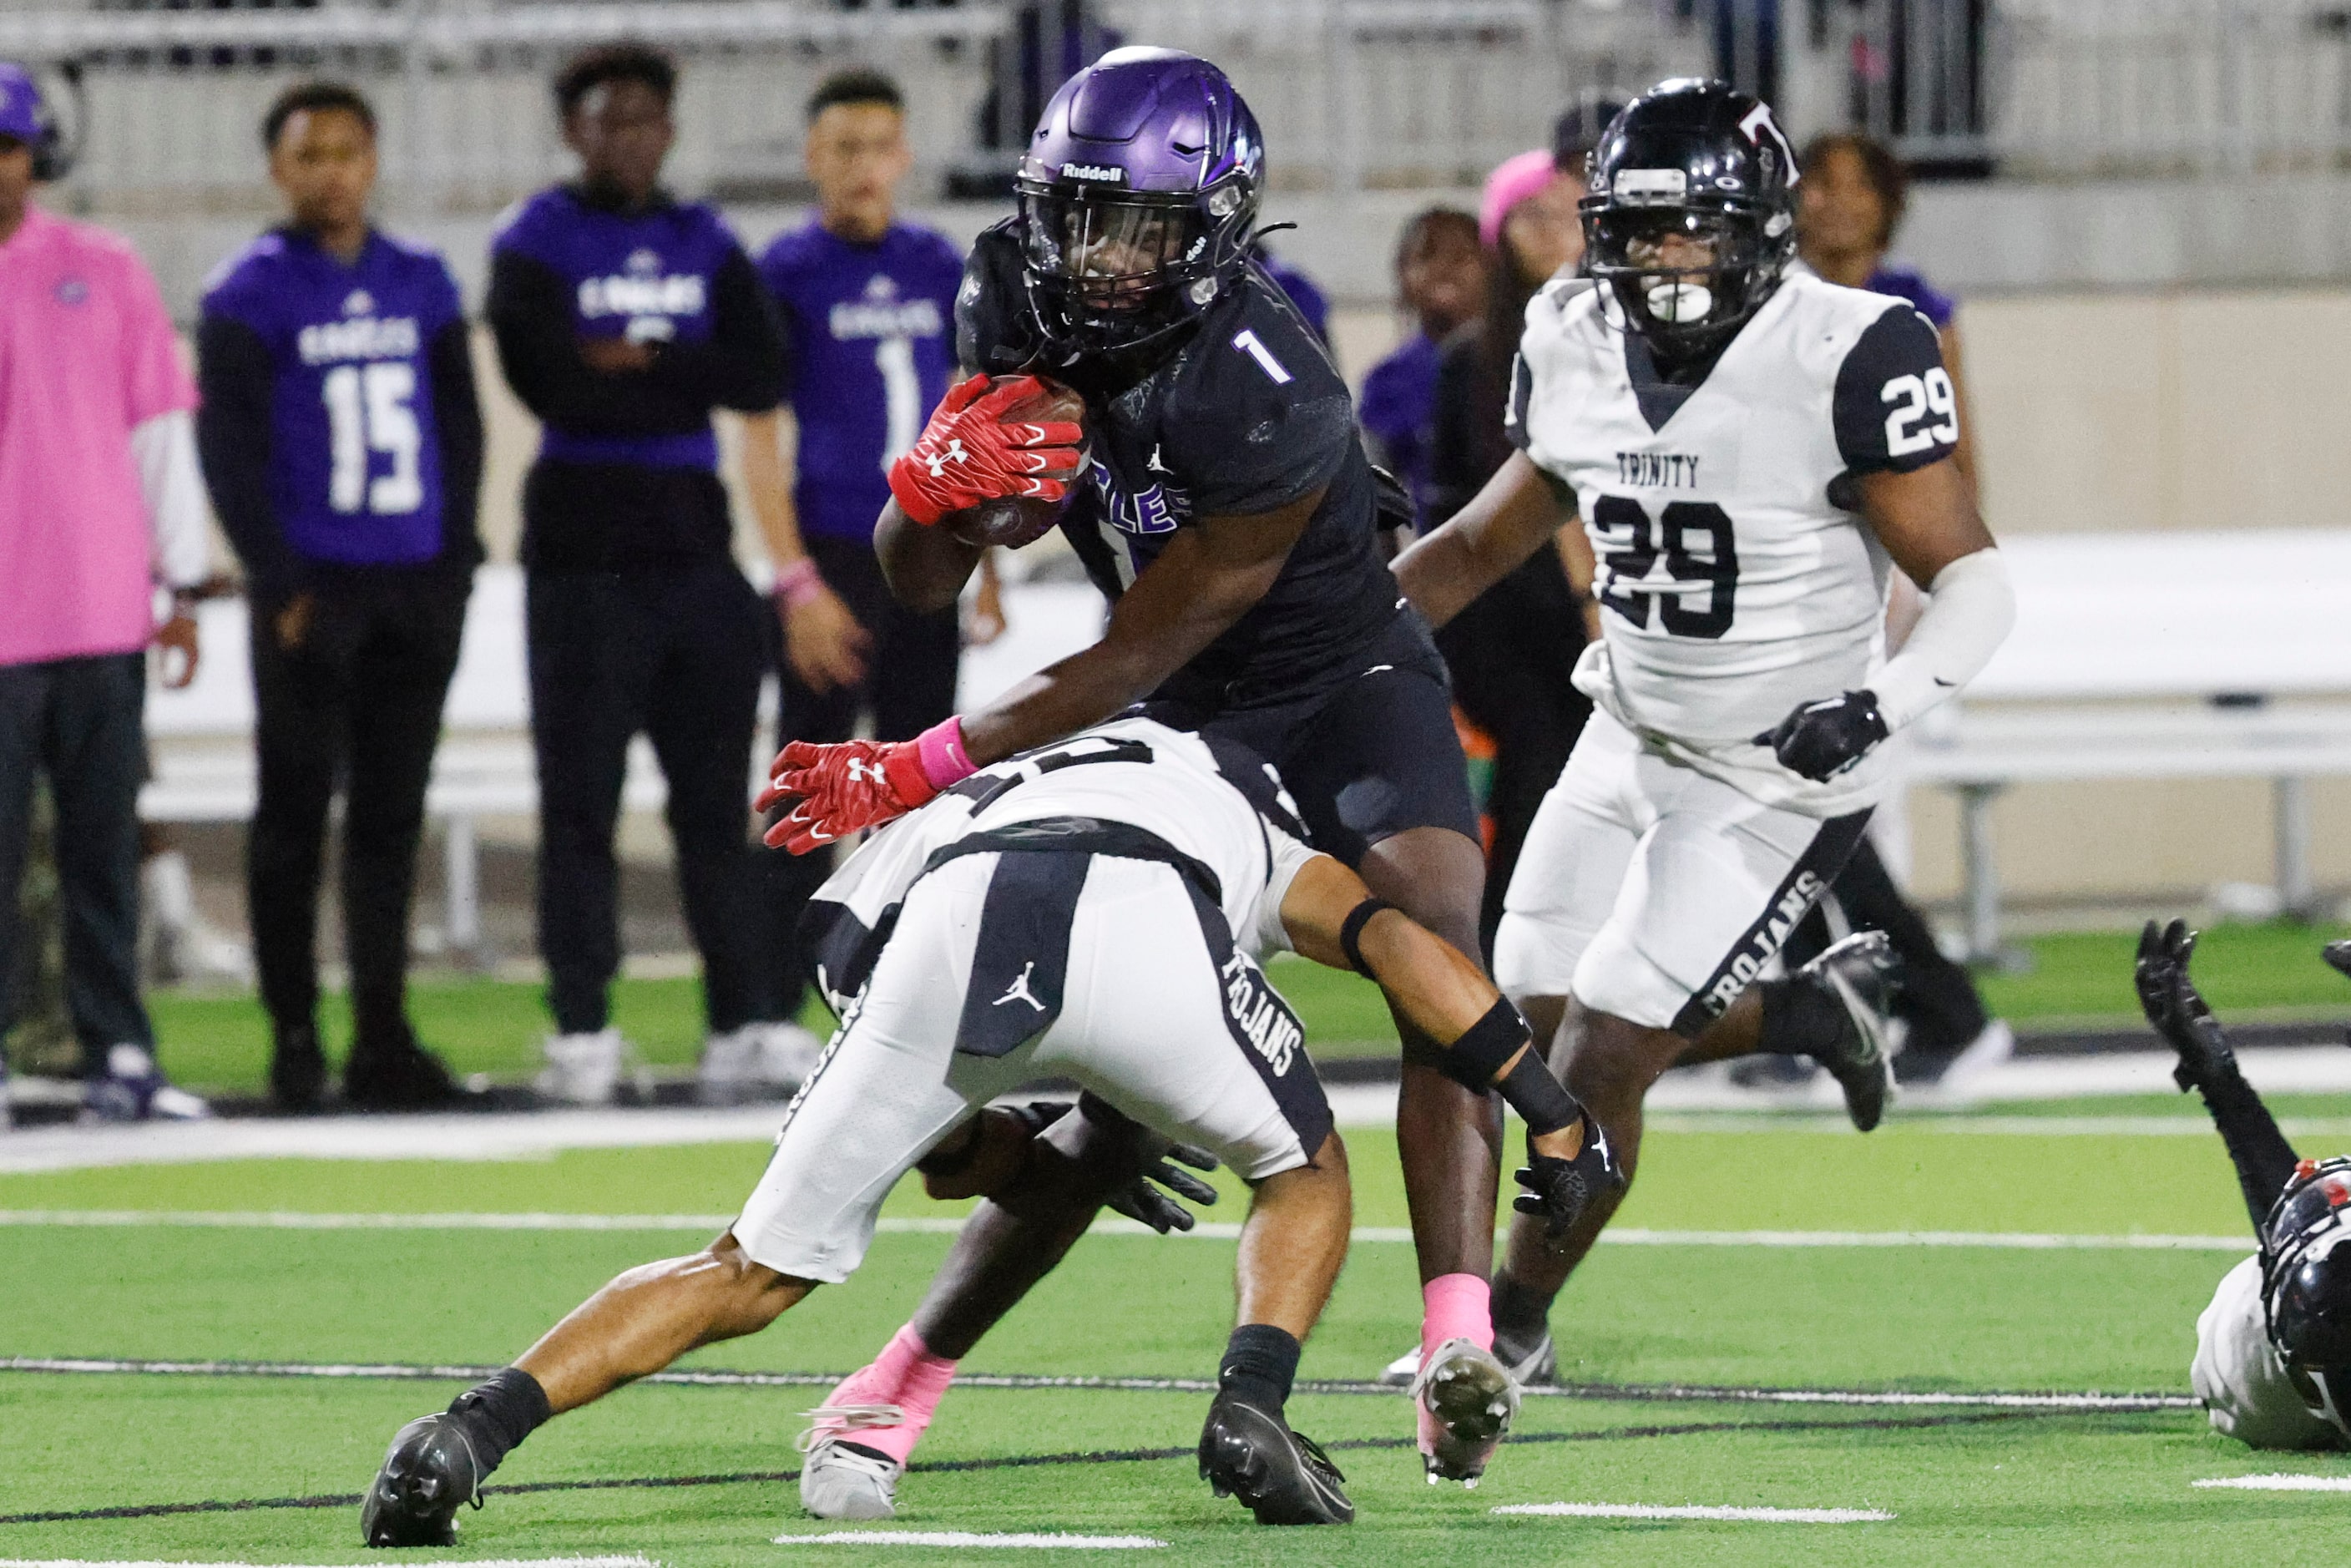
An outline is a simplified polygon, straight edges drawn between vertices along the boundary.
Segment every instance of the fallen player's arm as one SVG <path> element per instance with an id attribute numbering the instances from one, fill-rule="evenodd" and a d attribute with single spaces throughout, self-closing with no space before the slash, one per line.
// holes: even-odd
<path id="1" fill-rule="evenodd" d="M 1282 924 L 1297 953 L 1333 967 L 1356 968 L 1375 981 L 1412 1023 L 1444 1048 L 1445 1072 L 1473 1090 L 1497 1090 L 1529 1124 L 1531 1145 L 1541 1155 L 1571 1160 L 1583 1149 L 1584 1109 L 1549 1071 L 1525 1022 L 1475 964 L 1457 948 L 1374 896 L 1357 874 L 1332 857 L 1318 854 L 1299 868 L 1280 908 Z"/>
<path id="2" fill-rule="evenodd" d="M 1556 536 L 1574 516 L 1547 476 L 1521 451 L 1516 451 L 1461 511 L 1397 556 L 1392 567 L 1404 593 L 1433 627 L 1440 627 Z"/>
<path id="3" fill-rule="evenodd" d="M 1886 729 L 1897 730 L 1954 693 L 1984 667 L 2014 625 L 2015 601 L 2008 569 L 1974 504 L 1972 487 L 1956 461 L 1948 457 L 1907 472 L 1879 471 L 1856 477 L 1862 513 L 1893 559 L 1925 594 L 1925 605 L 1900 652 L 1889 660 L 1872 685 Z"/>
<path id="4" fill-rule="evenodd" d="M 987 764 L 1101 722 L 1144 697 L 1191 660 L 1266 595 L 1324 496 L 1320 488 L 1288 506 L 1265 514 L 1206 517 L 1182 528 L 1115 604 L 1101 642 L 1032 675 L 990 705 L 962 718 L 961 741 L 974 765 Z"/>

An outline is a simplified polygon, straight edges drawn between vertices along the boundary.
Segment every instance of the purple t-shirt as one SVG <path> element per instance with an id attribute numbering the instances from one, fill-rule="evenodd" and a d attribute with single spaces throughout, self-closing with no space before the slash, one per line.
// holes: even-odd
<path id="1" fill-rule="evenodd" d="M 1405 485 L 1413 498 L 1416 528 L 1427 526 L 1429 475 L 1440 350 L 1437 343 L 1422 333 L 1417 333 L 1374 367 L 1365 379 L 1359 402 L 1359 420 L 1364 431 L 1377 440 L 1384 463 Z"/>
<path id="2" fill-rule="evenodd" d="M 1881 265 L 1863 285 L 1866 290 L 1905 298 L 1939 331 L 1949 329 L 1956 313 L 1956 300 L 1932 287 L 1917 270 L 1903 264 Z"/>
<path id="3" fill-rule="evenodd" d="M 808 535 L 867 540 L 888 497 L 887 467 L 918 439 L 925 420 L 943 397 L 954 369 L 953 309 L 964 267 L 961 252 L 940 234 L 911 224 L 893 224 L 876 244 L 843 240 L 813 220 L 773 239 L 758 260 L 758 272 L 776 305 L 788 360 L 782 399 L 793 408 L 799 430 L 795 497 L 800 529 Z"/>
<path id="4" fill-rule="evenodd" d="M 300 232 L 280 229 L 263 235 L 216 270 L 203 297 L 203 314 L 240 323 L 262 340 L 275 366 L 270 423 L 271 497 L 287 544 L 304 558 L 355 565 L 405 565 L 433 559 L 443 549 L 444 497 L 430 352 L 433 339 L 463 315 L 458 288 L 443 257 L 428 248 L 371 231 L 355 262 L 346 265 Z"/>

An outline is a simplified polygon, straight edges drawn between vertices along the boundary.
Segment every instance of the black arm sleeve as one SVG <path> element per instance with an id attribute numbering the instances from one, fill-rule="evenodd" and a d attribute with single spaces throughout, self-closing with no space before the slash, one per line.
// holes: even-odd
<path id="1" fill-rule="evenodd" d="M 485 431 L 473 370 L 468 326 L 462 317 L 446 324 L 429 344 L 429 366 L 434 395 L 434 420 L 441 450 L 444 505 L 442 560 L 469 569 L 484 558 L 476 522 L 485 451 Z"/>
<path id="2" fill-rule="evenodd" d="M 2199 1089 L 2229 1153 L 2257 1234 L 2261 1233 L 2270 1210 L 2294 1174 L 2299 1159 L 2259 1095 L 2232 1063 L 2225 1076 Z"/>
<path id="3" fill-rule="evenodd" d="M 249 326 L 223 317 L 207 315 L 200 321 L 197 337 L 200 402 L 194 423 L 201 465 L 212 504 L 253 585 L 266 590 L 281 588 L 301 577 L 300 559 L 287 544 L 276 514 L 269 486 L 271 413 L 275 371 L 266 345 Z"/>
<path id="4" fill-rule="evenodd" d="M 651 372 L 606 373 L 591 369 L 580 353 L 571 319 L 569 287 L 555 268 L 511 251 L 495 256 L 486 310 L 507 382 L 519 399 L 544 423 L 570 433 L 599 435 L 666 434 L 695 431 L 705 425 L 713 399 L 683 390 L 694 379 L 689 367 L 683 382 Z M 770 371 L 758 408 L 774 405 L 775 381 Z"/>
<path id="5" fill-rule="evenodd" d="M 752 262 L 737 248 L 723 263 L 713 277 L 713 330 L 705 340 L 665 346 L 648 376 L 656 385 L 705 407 L 721 406 L 747 413 L 776 408 L 785 371 L 783 343 L 770 300 Z"/>

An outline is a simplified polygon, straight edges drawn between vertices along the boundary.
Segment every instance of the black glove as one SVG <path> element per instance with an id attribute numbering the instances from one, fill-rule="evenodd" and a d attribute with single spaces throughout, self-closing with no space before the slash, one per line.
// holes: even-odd
<path id="1" fill-rule="evenodd" d="M 2321 953 L 2325 962 L 2339 972 L 2351 977 L 2351 940 L 2337 940 L 2325 945 Z"/>
<path id="2" fill-rule="evenodd" d="M 1839 696 L 1801 705 L 1791 712 L 1775 729 L 1754 736 L 1755 744 L 1771 747 L 1781 765 L 1811 780 L 1823 781 L 1852 767 L 1890 734 L 1873 691 L 1847 691 Z"/>
<path id="3" fill-rule="evenodd" d="M 1578 1155 L 1572 1160 L 1543 1155 L 1535 1152 L 1531 1130 L 1528 1138 L 1529 1166 L 1515 1172 L 1515 1182 L 1527 1190 L 1512 1201 L 1515 1211 L 1542 1218 L 1548 1238 L 1555 1247 L 1562 1241 L 1593 1202 L 1604 1194 L 1623 1191 L 1629 1182 L 1599 1127 L 1587 1112 L 1583 1119 L 1583 1142 Z"/>
<path id="4" fill-rule="evenodd" d="M 2233 1055 L 2210 1009 L 2189 977 L 2189 967 L 2198 935 L 2177 918 L 2160 931 L 2150 919 L 2143 929 L 2134 970 L 2135 986 L 2147 1020 L 2181 1058 L 2172 1075 L 2182 1092 L 2204 1085 L 2217 1073 L 2234 1071 Z"/>
<path id="5" fill-rule="evenodd" d="M 1219 1163 L 1215 1154 L 1190 1145 L 1168 1141 L 1161 1158 L 1128 1186 L 1107 1199 L 1107 1206 L 1118 1213 L 1146 1225 L 1164 1235 L 1172 1230 L 1189 1232 L 1197 1221 L 1191 1210 L 1158 1188 L 1163 1187 L 1197 1206 L 1213 1206 L 1219 1197 L 1216 1188 L 1177 1167 L 1179 1163 L 1203 1172 L 1216 1170 Z"/>

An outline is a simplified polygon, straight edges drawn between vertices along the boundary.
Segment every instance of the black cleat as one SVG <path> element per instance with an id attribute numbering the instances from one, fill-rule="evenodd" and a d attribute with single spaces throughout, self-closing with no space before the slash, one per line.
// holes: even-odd
<path id="1" fill-rule="evenodd" d="M 457 1108 L 475 1099 L 456 1084 L 441 1059 L 420 1045 L 406 1029 L 392 1040 L 357 1041 L 344 1071 L 344 1098 L 352 1108 L 371 1111 L 400 1112 Z"/>
<path id="2" fill-rule="evenodd" d="M 1831 946 L 1798 970 L 1794 978 L 1822 987 L 1842 1006 L 1847 1023 L 1834 1040 L 1810 1052 L 1841 1086 L 1851 1120 L 1859 1132 L 1870 1132 L 1880 1123 L 1892 1091 L 1889 1009 L 1896 986 L 1889 938 L 1881 931 L 1858 932 Z"/>
<path id="3" fill-rule="evenodd" d="M 2351 977 L 2351 940 L 2338 940 L 2325 944 L 2321 954 L 2328 965 L 2347 977 Z"/>
<path id="4" fill-rule="evenodd" d="M 313 1114 L 321 1108 L 328 1080 L 328 1066 L 313 1026 L 304 1025 L 277 1033 L 268 1075 L 272 1109 L 286 1114 Z"/>
<path id="5" fill-rule="evenodd" d="M 460 1420 L 444 1412 L 416 1418 L 400 1429 L 363 1500 L 361 1520 L 363 1544 L 370 1548 L 448 1547 L 457 1541 L 456 1513 L 467 1502 L 481 1506 L 477 1489 L 482 1477 L 472 1438 Z"/>
<path id="6" fill-rule="evenodd" d="M 1508 1367 L 1514 1381 L 1521 1386 L 1548 1385 L 1558 1382 L 1558 1362 L 1554 1342 L 1547 1326 L 1538 1329 L 1531 1336 L 1522 1337 L 1497 1324 L 1494 1329 L 1493 1353 L 1496 1358 Z"/>
<path id="7" fill-rule="evenodd" d="M 1199 1472 L 1218 1497 L 1234 1496 L 1250 1510 L 1259 1523 L 1280 1525 L 1348 1523 L 1354 1518 L 1354 1507 L 1340 1488 L 1344 1477 L 1315 1443 L 1290 1428 L 1283 1418 L 1227 1393 L 1217 1396 L 1205 1424 L 1198 1448 Z"/>

